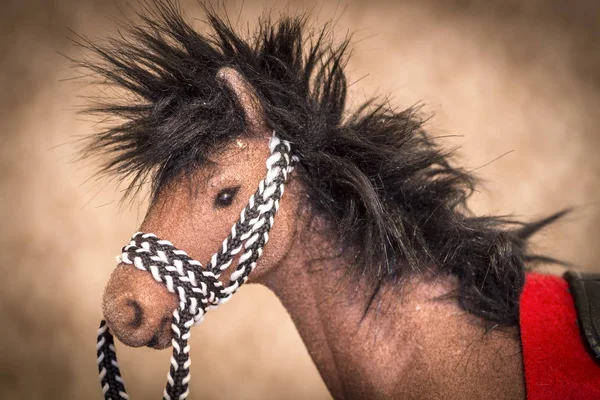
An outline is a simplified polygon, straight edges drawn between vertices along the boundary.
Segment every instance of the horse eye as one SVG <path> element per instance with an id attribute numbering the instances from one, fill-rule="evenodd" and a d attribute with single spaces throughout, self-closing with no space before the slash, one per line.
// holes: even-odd
<path id="1" fill-rule="evenodd" d="M 227 207 L 231 205 L 236 195 L 240 188 L 240 186 L 236 186 L 238 187 L 233 187 L 224 189 L 220 191 L 217 195 L 215 199 L 214 206 L 217 208 L 222 208 Z"/>

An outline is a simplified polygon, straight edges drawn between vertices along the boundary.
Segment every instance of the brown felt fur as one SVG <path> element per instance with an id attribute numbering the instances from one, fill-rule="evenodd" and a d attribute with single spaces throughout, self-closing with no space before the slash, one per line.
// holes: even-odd
<path id="1" fill-rule="evenodd" d="M 456 286 L 455 280 L 449 276 L 413 279 L 398 287 L 385 286 L 373 303 L 372 309 L 365 315 L 364 310 L 368 300 L 360 279 L 348 276 L 346 265 L 349 261 L 327 245 L 327 237 L 310 228 L 312 224 L 325 224 L 318 218 L 312 218 L 300 183 L 292 176 L 288 184 L 265 251 L 249 281 L 266 285 L 279 297 L 291 316 L 329 390 L 336 399 L 469 399 L 484 398 L 525 399 L 525 393 L 519 336 L 516 329 L 486 332 L 477 319 L 459 308 L 455 301 L 438 299 Z M 151 206 L 140 229 L 169 240 L 205 265 L 225 237 L 265 173 L 270 133 L 260 117 L 261 112 L 249 86 L 235 70 L 223 69 L 218 74 L 236 94 L 246 114 L 248 134 L 212 157 L 213 163 L 198 169 L 191 178 L 192 184 L 185 178 L 172 181 L 159 195 Z M 170 332 L 166 323 L 176 306 L 176 298 L 148 274 L 129 266 L 119 266 L 112 275 L 105 291 L 103 309 L 107 321 L 119 339 L 130 346 L 142 346 L 156 336 L 155 348 L 163 348 L 169 346 Z M 222 209 L 213 207 L 214 198 L 221 189 L 241 185 L 232 206 Z M 143 310 L 143 319 L 137 328 L 134 309 L 129 302 L 136 300 Z"/>

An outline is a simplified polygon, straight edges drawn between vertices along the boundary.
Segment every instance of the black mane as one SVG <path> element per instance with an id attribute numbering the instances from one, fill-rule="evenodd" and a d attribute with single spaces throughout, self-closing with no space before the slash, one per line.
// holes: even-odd
<path id="1" fill-rule="evenodd" d="M 352 112 L 345 109 L 347 84 L 343 69 L 349 52 L 347 39 L 336 45 L 327 28 L 312 34 L 308 32 L 306 17 L 261 20 L 256 32 L 247 39 L 238 34 L 226 18 L 206 9 L 209 34 L 196 32 L 182 17 L 178 4 L 171 1 L 157 1 L 140 15 L 141 24 L 129 28 L 119 37 L 97 44 L 84 40 L 83 44 L 101 59 L 81 63 L 104 78 L 103 83 L 126 90 L 126 101 L 105 103 L 89 111 L 120 117 L 124 123 L 94 135 L 87 144 L 86 155 L 109 155 L 103 171 L 131 181 L 128 194 L 135 193 L 142 183 L 150 181 L 155 195 L 172 178 L 203 163 L 214 150 L 244 133 L 243 113 L 232 93 L 215 78 L 220 67 L 230 66 L 241 72 L 255 89 L 264 109 L 268 125 L 281 137 L 291 141 L 301 158 L 298 175 L 303 181 L 315 211 L 326 217 L 337 242 L 345 247 L 356 251 L 355 271 L 371 278 L 375 294 L 384 282 L 431 270 L 456 276 L 460 284 L 456 296 L 464 309 L 493 323 L 505 326 L 517 326 L 519 319 L 519 298 L 524 282 L 526 262 L 542 259 L 527 252 L 527 240 L 536 231 L 558 218 L 560 214 L 529 224 L 502 217 L 477 217 L 469 213 L 465 202 L 474 189 L 474 177 L 468 172 L 451 164 L 448 156 L 422 127 L 423 122 L 412 107 L 400 112 L 374 99 Z"/>

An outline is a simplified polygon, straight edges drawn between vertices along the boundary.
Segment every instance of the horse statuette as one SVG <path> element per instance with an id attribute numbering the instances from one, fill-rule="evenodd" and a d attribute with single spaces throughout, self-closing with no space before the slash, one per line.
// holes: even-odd
<path id="1" fill-rule="evenodd" d="M 97 349 L 101 385 L 106 399 L 128 399 L 116 359 L 113 334 L 126 346 L 174 349 L 163 399 L 184 399 L 189 395 L 191 326 L 199 324 L 207 311 L 230 299 L 244 282 L 261 283 L 274 292 L 288 311 L 329 391 L 335 399 L 588 399 L 600 397 L 600 370 L 593 353 L 598 317 L 574 307 L 592 303 L 591 278 L 572 273 L 569 277 L 576 301 L 569 295 L 567 279 L 528 272 L 530 263 L 554 261 L 528 250 L 529 237 L 564 215 L 564 211 L 528 224 L 508 217 L 472 215 L 466 204 L 476 182 L 471 173 L 457 166 L 428 132 L 414 107 L 401 110 L 372 98 L 354 111 L 346 107 L 347 84 L 344 69 L 350 52 L 348 39 L 336 45 L 327 28 L 315 32 L 304 16 L 261 20 L 255 33 L 241 36 L 226 19 L 207 9 L 208 34 L 197 31 L 187 22 L 177 2 L 166 0 L 144 5 L 139 24 L 101 45 L 86 40 L 84 45 L 98 57 L 81 63 L 123 94 L 123 100 L 101 103 L 89 111 L 118 118 L 122 121 L 90 137 L 85 154 L 106 156 L 103 172 L 129 180 L 128 194 L 134 195 L 145 182 L 151 186 L 151 203 L 142 225 L 122 251 L 105 291 Z M 570 341 L 566 347 L 543 342 L 548 338 Z"/>

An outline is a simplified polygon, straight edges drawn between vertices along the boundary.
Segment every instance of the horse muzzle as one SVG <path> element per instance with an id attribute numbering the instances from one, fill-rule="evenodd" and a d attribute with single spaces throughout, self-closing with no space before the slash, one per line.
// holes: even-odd
<path id="1" fill-rule="evenodd" d="M 168 292 L 165 286 L 155 281 L 149 273 L 126 264 L 119 264 L 112 274 L 105 288 L 102 305 L 104 316 L 110 329 L 123 344 L 132 347 L 139 347 L 146 346 L 157 349 L 165 349 L 171 345 L 172 333 L 171 326 L 173 319 L 173 313 L 177 307 L 178 301 L 177 295 Z"/>

